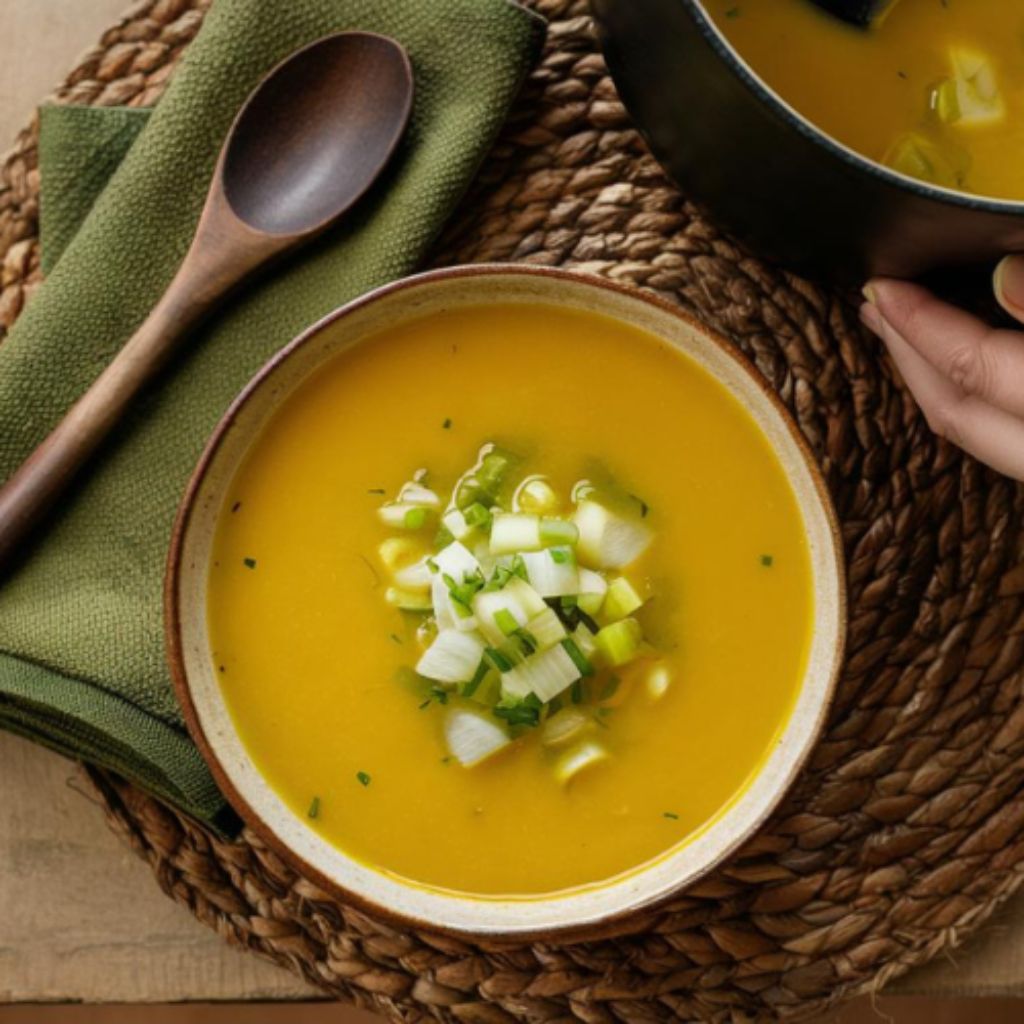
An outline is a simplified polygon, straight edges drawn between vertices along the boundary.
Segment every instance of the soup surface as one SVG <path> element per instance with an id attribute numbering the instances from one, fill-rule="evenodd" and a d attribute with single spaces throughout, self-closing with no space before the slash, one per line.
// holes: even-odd
<path id="1" fill-rule="evenodd" d="M 1019 0 L 899 0 L 886 17 L 866 31 L 847 25 L 805 0 L 707 0 L 705 5 L 720 29 L 754 70 L 799 112 L 832 136 L 867 157 L 932 183 L 994 197 L 1024 199 L 1024 4 Z"/>
<path id="2" fill-rule="evenodd" d="M 483 895 L 538 895 L 597 883 L 634 869 L 693 837 L 742 793 L 776 742 L 795 702 L 809 649 L 813 616 L 810 560 L 798 505 L 780 464 L 749 414 L 705 371 L 660 339 L 595 315 L 537 305 L 458 309 L 400 325 L 339 355 L 292 394 L 254 444 L 224 501 L 209 580 L 209 622 L 214 663 L 242 740 L 267 780 L 295 812 L 336 846 L 370 866 L 432 887 Z M 446 750 L 443 721 L 462 698 L 420 700 L 409 677 L 423 651 L 416 632 L 424 617 L 389 606 L 378 548 L 393 533 L 378 518 L 379 506 L 422 466 L 433 489 L 447 494 L 486 441 L 519 454 L 521 473 L 543 472 L 560 494 L 582 478 L 607 473 L 644 502 L 644 520 L 657 537 L 630 572 L 653 597 L 635 615 L 673 682 L 656 701 L 625 667 L 617 692 L 607 695 L 598 733 L 610 756 L 566 785 L 558 781 L 533 729 L 484 762 L 465 769 Z"/>

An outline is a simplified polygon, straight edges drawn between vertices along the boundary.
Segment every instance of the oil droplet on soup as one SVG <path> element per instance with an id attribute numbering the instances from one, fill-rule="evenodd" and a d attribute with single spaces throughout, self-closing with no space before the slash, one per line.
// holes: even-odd
<path id="1" fill-rule="evenodd" d="M 793 708 L 807 657 L 813 619 L 811 570 L 801 513 L 781 465 L 748 413 L 707 373 L 665 342 L 603 317 L 539 305 L 457 309 L 398 326 L 341 354 L 291 396 L 254 444 L 225 498 L 209 581 L 209 618 L 214 664 L 239 733 L 259 769 L 296 814 L 345 852 L 371 866 L 429 886 L 477 894 L 541 894 L 597 883 L 636 868 L 694 837 L 742 794 L 774 746 Z M 378 550 L 397 531 L 379 516 L 418 467 L 428 469 L 428 487 L 445 498 L 488 440 L 520 456 L 516 480 L 540 475 L 562 499 L 599 465 L 642 502 L 655 539 L 627 572 L 652 597 L 634 614 L 658 655 L 623 667 L 619 686 L 590 696 L 606 710 L 589 734 L 606 754 L 565 782 L 542 747 L 541 729 L 529 729 L 498 753 L 467 768 L 449 753 L 443 724 L 463 697 L 420 700 L 422 682 L 408 678 L 424 650 L 417 633 L 426 615 L 397 609 L 385 597 L 391 582 Z"/>

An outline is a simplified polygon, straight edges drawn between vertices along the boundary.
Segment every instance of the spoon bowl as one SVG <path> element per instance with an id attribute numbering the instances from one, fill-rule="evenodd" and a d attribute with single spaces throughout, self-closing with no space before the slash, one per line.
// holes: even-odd
<path id="1" fill-rule="evenodd" d="M 319 40 L 274 69 L 238 114 L 224 150 L 222 177 L 225 196 L 234 214 L 249 227 L 266 234 L 289 235 L 319 230 L 350 208 L 362 196 L 389 159 L 402 136 L 411 108 L 413 75 L 404 49 L 390 38 L 369 33 L 346 33 Z"/>

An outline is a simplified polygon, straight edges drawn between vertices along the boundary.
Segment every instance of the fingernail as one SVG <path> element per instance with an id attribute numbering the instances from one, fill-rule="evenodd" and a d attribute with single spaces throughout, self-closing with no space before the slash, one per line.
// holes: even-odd
<path id="1" fill-rule="evenodd" d="M 873 306 L 877 306 L 877 293 L 873 283 L 869 282 L 862 287 L 862 292 L 867 302 Z"/>
<path id="2" fill-rule="evenodd" d="M 1009 312 L 1019 316 L 1024 309 L 1024 255 L 1011 255 L 1004 258 L 997 266 L 994 275 L 994 289 L 997 300 Z"/>
<path id="3" fill-rule="evenodd" d="M 861 306 L 859 311 L 862 322 L 873 332 L 880 337 L 883 337 L 884 327 L 884 320 L 877 307 L 869 300 Z"/>

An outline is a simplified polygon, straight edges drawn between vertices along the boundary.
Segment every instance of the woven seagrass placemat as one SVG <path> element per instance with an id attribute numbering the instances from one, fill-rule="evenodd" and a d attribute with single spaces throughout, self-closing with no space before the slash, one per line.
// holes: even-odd
<path id="1" fill-rule="evenodd" d="M 437 248 L 435 263 L 506 260 L 579 267 L 650 289 L 687 307 L 735 341 L 790 407 L 822 465 L 842 520 L 849 567 L 851 610 L 849 656 L 827 733 L 784 808 L 729 864 L 654 914 L 631 922 L 635 935 L 589 944 L 497 946 L 396 929 L 336 902 L 290 870 L 249 833 L 227 844 L 109 773 L 92 772 L 113 824 L 150 864 L 160 887 L 231 941 L 269 957 L 336 995 L 407 1021 L 429 1016 L 472 1024 L 579 1019 L 594 1024 L 664 1020 L 746 1021 L 810 1016 L 853 994 L 873 988 L 963 940 L 1019 885 L 1024 874 L 1024 492 L 934 439 L 842 296 L 781 272 L 736 247 L 666 181 L 624 114 L 594 43 L 584 0 L 531 0 L 552 23 L 546 53 L 456 222 Z M 145 105 L 155 100 L 201 21 L 207 0 L 141 0 L 69 76 L 57 97 L 66 103 Z M 38 280 L 36 130 L 30 126 L 0 169 L 0 335 L 14 321 Z"/>

